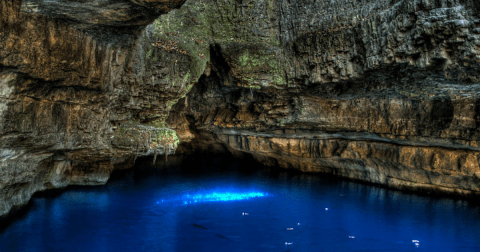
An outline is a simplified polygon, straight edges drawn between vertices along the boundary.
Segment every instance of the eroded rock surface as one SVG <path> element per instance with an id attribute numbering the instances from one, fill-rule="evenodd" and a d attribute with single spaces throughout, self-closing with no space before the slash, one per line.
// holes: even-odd
<path id="1" fill-rule="evenodd" d="M 157 77 L 156 71 L 175 71 L 175 66 L 162 66 L 149 60 L 147 56 L 148 46 L 155 41 L 150 38 L 144 27 L 160 15 L 180 6 L 184 1 L 34 1 L 6 0 L 0 2 L 0 216 L 6 214 L 12 207 L 25 204 L 34 192 L 52 188 L 62 188 L 70 184 L 90 185 L 105 184 L 114 168 L 130 167 L 138 153 L 153 154 L 152 147 L 156 148 L 161 139 L 148 127 L 134 125 L 148 124 L 152 128 L 164 127 L 163 122 L 172 104 L 186 92 L 185 85 L 174 86 Z"/>
<path id="2" fill-rule="evenodd" d="M 480 131 L 479 79 L 480 45 L 480 3 L 475 0 L 206 0 L 189 1 L 163 0 L 79 1 L 3 0 L 0 6 L 0 217 L 16 206 L 26 203 L 34 192 L 74 184 L 104 184 L 113 170 L 131 166 L 137 155 L 171 154 L 168 147 L 157 149 L 166 140 L 153 133 L 164 127 L 174 128 L 182 141 L 180 151 L 184 153 L 204 151 L 217 152 L 228 151 L 238 156 L 250 155 L 266 165 L 332 174 L 407 189 L 425 189 L 469 196 L 480 195 Z"/>
<path id="3" fill-rule="evenodd" d="M 476 1 L 383 0 L 361 1 L 224 1 L 211 8 L 212 1 L 187 2 L 181 9 L 168 15 L 170 21 L 178 20 L 185 26 L 207 25 L 204 40 L 210 40 L 211 72 L 200 79 L 186 99 L 178 103 L 170 115 L 169 122 L 182 132 L 184 141 L 194 140 L 184 146 L 184 151 L 208 150 L 215 151 L 226 150 L 237 154 L 248 153 L 264 164 L 296 169 L 308 172 L 323 172 L 400 188 L 438 191 L 473 196 L 480 195 L 479 136 L 479 120 L 480 4 Z M 205 7 L 214 9 L 216 13 L 195 16 L 190 23 L 185 14 Z M 215 29 L 220 21 L 224 29 Z"/>

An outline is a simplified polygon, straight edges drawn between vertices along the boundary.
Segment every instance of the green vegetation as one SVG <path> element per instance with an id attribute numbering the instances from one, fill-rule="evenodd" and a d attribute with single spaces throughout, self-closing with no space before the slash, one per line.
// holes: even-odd
<path id="1" fill-rule="evenodd" d="M 254 80 L 259 79 L 259 75 L 263 73 L 267 73 L 274 78 L 270 81 L 276 85 L 286 85 L 287 83 L 284 72 L 285 64 L 282 64 L 280 59 L 276 58 L 275 54 L 266 52 L 265 50 L 258 50 L 254 52 L 247 49 L 239 56 L 238 61 L 240 68 L 242 72 L 243 80 L 247 82 L 251 88 L 255 88 Z"/>
<path id="2" fill-rule="evenodd" d="M 154 37 L 159 41 L 175 41 L 180 51 L 186 51 L 191 60 L 188 73 L 183 80 L 184 84 L 197 82 L 205 70 L 206 64 L 210 59 L 210 44 L 220 45 L 224 54 L 228 55 L 230 64 L 237 72 L 236 76 L 240 78 L 240 82 L 235 84 L 250 88 L 259 88 L 266 85 L 283 86 L 287 84 L 286 74 L 290 64 L 283 56 L 277 32 L 271 21 L 272 17 L 276 17 L 275 2 L 270 0 L 264 2 L 248 1 L 241 4 L 234 0 L 198 0 L 186 2 L 181 8 L 161 17 L 154 22 Z M 263 29 L 259 34 L 258 27 L 271 27 L 266 35 Z M 267 14 L 265 18 L 253 18 L 260 15 Z M 262 79 L 261 83 L 256 81 Z"/>
<path id="3" fill-rule="evenodd" d="M 187 83 L 190 77 L 190 71 L 188 71 L 184 78 L 184 82 Z"/>
<path id="4" fill-rule="evenodd" d="M 144 125 L 132 121 L 130 122 L 119 125 L 114 134 L 114 141 L 115 145 L 121 148 L 129 149 L 135 151 L 135 158 L 140 155 L 146 155 L 153 151 L 154 155 L 154 163 L 158 152 L 162 152 L 167 156 L 170 154 L 174 153 L 180 142 L 177 134 L 174 130 L 164 127 L 159 127 Z M 157 126 L 164 126 L 163 122 L 162 124 Z"/>
<path id="5" fill-rule="evenodd" d="M 141 119 L 145 121 L 159 120 L 167 116 L 168 112 L 179 99 L 184 98 L 194 85 L 204 73 L 208 63 L 211 59 L 211 47 L 220 48 L 221 53 L 228 63 L 234 78 L 225 78 L 233 81 L 224 85 L 235 85 L 252 90 L 270 86 L 277 88 L 287 87 L 288 81 L 287 75 L 290 71 L 292 64 L 282 53 L 277 29 L 272 21 L 278 15 L 274 0 L 268 0 L 261 2 L 252 0 L 241 3 L 235 0 L 190 0 L 180 8 L 158 18 L 153 24 L 153 35 L 143 37 L 147 70 L 151 75 L 144 78 L 160 79 L 164 83 L 168 83 L 170 95 L 165 102 L 164 112 Z M 145 107 L 154 109 L 151 104 Z"/>
<path id="6" fill-rule="evenodd" d="M 150 59 L 151 55 L 152 55 L 153 49 L 149 49 L 149 50 L 146 55 L 146 58 L 149 59 Z"/>

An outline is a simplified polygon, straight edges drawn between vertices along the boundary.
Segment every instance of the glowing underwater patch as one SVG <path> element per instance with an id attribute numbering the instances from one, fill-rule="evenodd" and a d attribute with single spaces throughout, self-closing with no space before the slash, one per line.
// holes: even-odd
<path id="1" fill-rule="evenodd" d="M 254 198 L 266 197 L 270 194 L 263 192 L 228 192 L 230 191 L 223 192 L 215 192 L 217 191 L 211 192 L 199 192 L 191 194 L 185 194 L 181 196 L 181 201 L 184 204 L 189 204 L 205 202 L 231 201 L 246 200 Z M 157 202 L 157 204 L 165 202 L 166 201 L 162 200 Z"/>
<path id="2" fill-rule="evenodd" d="M 195 203 L 199 202 L 220 201 L 226 201 L 245 200 L 260 197 L 264 197 L 268 196 L 268 193 L 258 192 L 247 192 L 243 193 L 237 192 L 214 192 L 212 193 L 207 193 L 203 194 L 201 193 L 192 195 L 188 194 L 182 197 L 184 204 Z"/>

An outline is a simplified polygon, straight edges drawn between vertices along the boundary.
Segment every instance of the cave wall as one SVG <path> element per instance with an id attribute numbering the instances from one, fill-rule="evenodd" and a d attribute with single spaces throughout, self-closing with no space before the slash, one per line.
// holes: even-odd
<path id="1" fill-rule="evenodd" d="M 168 127 L 175 129 L 181 142 L 178 152 L 229 152 L 237 156 L 250 155 L 263 164 L 308 172 L 327 173 L 404 189 L 429 190 L 475 197 L 480 194 L 479 139 L 480 4 L 474 0 L 199 0 L 127 0 L 113 1 L 91 0 L 52 1 L 38 0 L 3 0 L 0 6 L 0 216 L 27 202 L 35 191 L 64 187 L 71 184 L 92 185 L 105 183 L 113 170 L 131 167 L 138 155 L 153 155 L 151 133 L 157 129 Z"/>
<path id="2" fill-rule="evenodd" d="M 124 124 L 145 124 L 147 129 L 161 127 L 171 105 L 176 102 L 185 91 L 185 85 L 173 86 L 157 76 L 159 72 L 175 71 L 175 66 L 165 65 L 170 61 L 167 57 L 153 63 L 146 54 L 154 41 L 148 36 L 149 32 L 145 27 L 161 15 L 182 5 L 184 1 L 96 1 L 39 1 L 1 0 L 0 5 L 0 216 L 5 215 L 14 207 L 24 205 L 35 192 L 53 188 L 62 188 L 68 185 L 95 185 L 105 183 L 113 170 L 132 166 L 137 152 L 139 138 L 147 137 L 129 128 L 125 129 Z M 184 65 L 189 63 L 189 58 L 183 58 Z M 134 140 L 132 132 L 137 133 Z"/>
<path id="3" fill-rule="evenodd" d="M 433 191 L 475 197 L 480 194 L 479 137 L 479 115 L 480 5 L 477 1 L 448 0 L 442 1 L 427 0 L 315 1 L 189 1 L 180 9 L 165 16 L 161 20 L 177 21 L 186 30 L 197 31 L 193 35 L 209 42 L 210 66 L 186 98 L 173 107 L 168 122 L 175 127 L 184 141 L 182 148 L 185 153 L 198 151 L 248 153 L 264 164 L 309 172 L 327 173 L 404 189 Z M 206 10 L 206 14 L 189 17 L 197 10 Z M 203 33 L 199 33 L 198 25 L 207 27 Z"/>

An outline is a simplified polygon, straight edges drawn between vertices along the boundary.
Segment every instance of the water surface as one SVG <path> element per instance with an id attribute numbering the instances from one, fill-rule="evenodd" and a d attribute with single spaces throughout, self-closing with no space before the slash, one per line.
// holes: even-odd
<path id="1" fill-rule="evenodd" d="M 41 196 L 34 197 L 27 212 L 17 217 L 0 231 L 0 251 L 191 251 L 410 251 L 480 251 L 480 208 L 462 200 L 427 197 L 315 175 L 306 175 L 267 171 L 260 168 L 219 158 L 197 158 L 191 162 L 167 167 L 139 168 L 118 174 L 105 186 L 89 187 L 71 187 L 59 195 L 47 197 Z"/>

